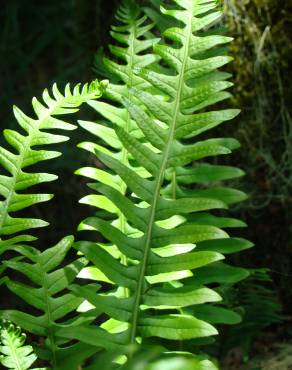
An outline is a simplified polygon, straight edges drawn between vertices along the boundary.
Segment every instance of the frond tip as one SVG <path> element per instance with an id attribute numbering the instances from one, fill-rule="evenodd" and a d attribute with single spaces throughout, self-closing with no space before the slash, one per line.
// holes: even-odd
<path id="1" fill-rule="evenodd" d="M 87 101 L 99 98 L 107 87 L 107 81 L 100 81 L 95 80 L 89 84 L 78 84 L 72 89 L 68 83 L 62 94 L 55 83 L 50 93 L 46 88 L 42 94 L 43 102 L 33 97 L 32 104 L 36 117 L 32 118 L 28 116 L 17 107 L 13 109 L 15 117 L 21 127 L 19 131 L 8 129 L 4 130 L 4 138 L 13 149 L 12 151 L 0 146 L 0 255 L 4 253 L 7 247 L 13 245 L 16 241 L 12 235 L 29 229 L 43 227 L 49 225 L 45 221 L 38 219 L 14 217 L 15 212 L 49 200 L 54 196 L 50 194 L 29 193 L 27 190 L 36 185 L 56 180 L 57 176 L 46 173 L 36 173 L 25 169 L 40 162 L 58 157 L 62 153 L 50 150 L 46 146 L 64 142 L 68 140 L 67 136 L 49 133 L 50 130 L 73 130 L 77 127 L 56 117 L 77 112 L 82 104 Z M 28 241 L 31 237 L 26 236 L 18 237 L 17 242 Z M 1 239 L 11 237 L 10 241 Z"/>

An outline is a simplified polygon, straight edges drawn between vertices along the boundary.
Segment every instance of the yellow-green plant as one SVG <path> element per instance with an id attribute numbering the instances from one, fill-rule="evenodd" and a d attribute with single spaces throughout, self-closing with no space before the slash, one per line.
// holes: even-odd
<path id="1" fill-rule="evenodd" d="M 66 136 L 49 133 L 50 130 L 71 130 L 77 127 L 58 118 L 58 116 L 77 112 L 81 104 L 88 100 L 97 98 L 101 96 L 101 89 L 98 82 L 94 82 L 89 85 L 76 85 L 72 92 L 68 83 L 63 94 L 58 90 L 57 85 L 53 85 L 52 94 L 46 89 L 43 94 L 43 102 L 34 98 L 32 102 L 36 117 L 32 118 L 25 115 L 18 107 L 14 106 L 14 114 L 22 130 L 22 133 L 8 129 L 4 130 L 4 136 L 7 142 L 13 147 L 13 152 L 0 146 L 0 164 L 4 171 L 0 176 L 0 193 L 1 197 L 0 206 L 0 255 L 18 243 L 32 241 L 33 237 L 26 235 L 14 235 L 21 232 L 34 228 L 44 227 L 48 225 L 46 221 L 29 218 L 19 218 L 13 217 L 14 213 L 36 204 L 50 200 L 53 195 L 27 192 L 31 187 L 39 184 L 56 180 L 56 175 L 45 173 L 37 173 L 25 169 L 40 162 L 58 157 L 61 153 L 47 149 L 47 145 L 57 144 L 69 140 Z"/>
<path id="2" fill-rule="evenodd" d="M 147 338 L 157 337 L 169 340 L 181 340 L 207 337 L 217 334 L 217 330 L 205 320 L 200 320 L 189 307 L 195 309 L 202 304 L 221 301 L 221 297 L 215 290 L 207 287 L 208 283 L 233 282 L 238 281 L 248 275 L 245 270 L 231 267 L 219 261 L 224 259 L 223 253 L 231 253 L 248 248 L 252 244 L 242 239 L 232 238 L 222 229 L 245 226 L 241 221 L 213 215 L 207 211 L 227 208 L 229 204 L 245 199 L 245 195 L 240 191 L 220 186 L 192 189 L 191 184 L 220 183 L 224 180 L 241 176 L 243 172 L 236 168 L 200 162 L 205 158 L 228 154 L 239 147 L 239 142 L 230 138 L 201 139 L 190 145 L 185 142 L 236 116 L 239 111 L 231 109 L 206 111 L 206 108 L 230 96 L 225 90 L 232 85 L 227 79 L 228 75 L 217 70 L 232 59 L 218 46 L 230 42 L 230 38 L 216 33 L 216 29 L 205 30 L 221 16 L 214 1 L 177 0 L 177 9 L 163 9 L 164 14 L 173 16 L 181 25 L 167 30 L 163 35 L 170 40 L 169 44 L 155 44 L 154 51 L 162 61 L 159 67 L 135 68 L 135 74 L 146 83 L 133 87 L 127 84 L 128 92 L 121 101 L 131 115 L 130 123 L 139 127 L 139 136 L 129 133 L 122 114 L 125 110 L 106 104 L 107 115 L 112 118 L 111 137 L 119 147 L 114 151 L 99 145 L 91 145 L 97 156 L 110 170 L 97 170 L 99 183 L 89 185 L 99 194 L 90 196 L 90 203 L 106 212 L 104 217 L 91 217 L 83 221 L 80 228 L 99 231 L 110 243 L 78 242 L 75 247 L 92 262 L 91 273 L 84 276 L 111 283 L 112 289 L 108 292 L 97 295 L 89 287 L 72 286 L 75 293 L 84 297 L 90 304 L 108 315 L 109 319 L 97 329 L 92 326 L 67 329 L 66 334 L 82 341 L 109 349 L 118 349 L 141 340 L 147 344 Z M 125 229 L 121 230 L 115 217 L 122 215 L 127 221 Z M 96 126 L 95 133 L 108 144 L 104 131 Z M 208 309 L 202 309 L 198 316 L 212 316 Z M 128 164 L 124 162 L 120 152 L 127 153 Z M 118 185 L 121 178 L 124 184 L 123 192 Z M 92 103 L 101 112 L 101 103 Z M 194 278 L 181 280 L 194 274 Z M 88 170 L 90 178 L 93 170 Z M 162 62 L 164 69 L 167 73 L 162 72 Z"/>
<path id="3" fill-rule="evenodd" d="M 81 104 L 90 99 L 100 98 L 106 84 L 95 81 L 88 85 L 76 85 L 72 92 L 68 83 L 63 94 L 54 84 L 51 95 L 47 89 L 43 94 L 43 103 L 35 98 L 32 103 L 37 118 L 31 118 L 27 116 L 18 108 L 14 108 L 15 117 L 25 134 L 10 130 L 4 130 L 4 135 L 8 143 L 12 146 L 16 153 L 0 147 L 0 162 L 6 173 L 0 176 L 0 193 L 3 199 L 0 203 L 0 256 L 9 251 L 17 252 L 20 256 L 1 262 L 1 272 L 8 268 L 18 271 L 24 275 L 31 281 L 31 286 L 12 280 L 4 275 L 1 280 L 13 293 L 19 296 L 31 306 L 41 311 L 41 315 L 33 315 L 16 310 L 5 310 L 1 311 L 1 317 L 11 321 L 31 333 L 40 337 L 48 338 L 43 349 L 38 353 L 39 357 L 50 361 L 54 369 L 59 366 L 61 357 L 62 364 L 66 364 L 66 355 L 69 359 L 69 364 L 64 366 L 73 367 L 76 362 L 73 355 L 79 350 L 77 365 L 82 357 L 82 345 L 71 348 L 71 353 L 69 347 L 59 356 L 60 347 L 55 335 L 57 328 L 56 322 L 77 308 L 82 301 L 69 293 L 63 292 L 86 263 L 85 259 L 80 259 L 63 268 L 59 267 L 73 243 L 72 237 L 65 238 L 54 247 L 42 253 L 28 244 L 37 238 L 30 235 L 23 235 L 22 232 L 34 228 L 44 227 L 48 225 L 46 221 L 29 218 L 15 218 L 14 213 L 38 203 L 47 201 L 54 196 L 50 194 L 32 193 L 28 191 L 31 187 L 46 182 L 56 180 L 57 176 L 43 172 L 37 173 L 26 169 L 39 162 L 57 157 L 62 153 L 46 149 L 46 145 L 60 143 L 69 139 L 65 136 L 49 133 L 48 130 L 73 130 L 75 126 L 57 117 L 77 112 Z M 92 350 L 87 346 L 84 353 L 89 354 Z"/>
<path id="4" fill-rule="evenodd" d="M 98 363 L 98 353 L 106 351 L 129 355 L 131 347 L 141 344 L 150 346 L 160 344 L 163 352 L 171 350 L 174 343 L 192 340 L 195 345 L 202 339 L 212 337 L 219 333 L 213 324 L 225 322 L 234 323 L 240 320 L 236 313 L 212 304 L 222 303 L 219 284 L 234 283 L 249 275 L 244 269 L 230 266 L 223 262 L 225 255 L 251 247 L 251 242 L 230 236 L 225 229 L 246 226 L 239 220 L 227 217 L 225 213 L 228 206 L 246 198 L 245 193 L 223 185 L 222 181 L 243 176 L 241 169 L 220 164 L 220 156 L 228 155 L 240 146 L 236 139 L 221 137 L 210 138 L 208 131 L 235 117 L 240 111 L 233 109 L 221 109 L 214 105 L 232 96 L 226 90 L 233 85 L 228 80 L 230 76 L 219 69 L 232 60 L 225 47 L 230 41 L 215 24 L 221 16 L 216 0 L 176 0 L 170 5 L 161 8 L 163 14 L 173 20 L 163 34 L 165 41 L 160 41 L 154 36 L 153 27 L 133 1 L 125 0 L 117 15 L 122 24 L 113 28 L 112 36 L 120 45 L 110 46 L 115 61 L 108 58 L 104 61 L 111 75 L 117 75 L 116 81 L 109 84 L 104 94 L 106 101 L 91 101 L 104 92 L 104 83 L 88 87 L 81 102 L 85 101 L 107 120 L 98 123 L 80 121 L 81 126 L 91 132 L 98 138 L 96 142 L 84 142 L 81 146 L 96 156 L 98 163 L 102 162 L 106 168 L 83 168 L 77 172 L 97 181 L 89 186 L 94 192 L 81 201 L 99 208 L 95 215 L 84 220 L 79 229 L 101 233 L 105 241 L 99 242 L 80 240 L 73 245 L 82 257 L 65 267 L 61 264 L 73 241 L 69 236 L 56 246 L 41 253 L 22 244 L 31 240 L 26 237 L 1 240 L 3 252 L 11 249 L 19 253 L 21 259 L 12 259 L 2 264 L 26 275 L 33 285 L 15 282 L 6 277 L 2 279 L 8 288 L 42 313 L 34 316 L 11 310 L 3 310 L 0 314 L 35 335 L 45 337 L 45 348 L 38 348 L 39 357 L 49 361 L 53 369 L 72 370 L 83 364 L 85 359 L 94 354 L 93 363 Z M 16 179 L 12 184 L 6 175 L 8 193 L 3 192 L 4 199 L 3 236 L 24 230 L 20 220 L 12 218 L 15 229 L 9 229 L 9 213 L 22 208 L 13 206 L 10 194 L 14 194 L 20 170 L 35 161 L 25 162 L 26 156 L 34 156 L 33 146 L 35 137 L 39 138 L 39 145 L 54 140 L 47 133 L 39 134 L 41 128 L 59 128 L 62 124 L 51 115 L 71 112 L 81 103 L 78 99 L 62 104 L 62 96 L 58 111 L 50 111 L 35 101 L 34 105 L 38 118 L 37 123 L 20 115 L 19 123 L 27 122 L 28 142 L 19 158 L 11 156 L 9 167 L 3 159 L 1 163 Z M 198 369 L 214 369 L 215 365 L 200 357 L 191 357 Z M 47 199 L 25 194 L 25 206 Z M 93 280 L 87 284 L 78 280 L 71 284 L 76 276 Z M 110 289 L 102 290 L 96 281 L 106 282 Z M 44 159 L 54 155 L 41 152 L 36 158 Z M 44 99 L 49 108 L 52 100 L 45 92 Z M 19 161 L 19 171 L 14 173 L 12 164 Z M 29 227 L 43 225 L 36 221 L 29 221 Z M 119 363 L 126 360 L 125 356 L 114 359 Z M 30 134 L 30 126 L 36 127 Z M 218 156 L 216 164 L 212 160 Z"/>

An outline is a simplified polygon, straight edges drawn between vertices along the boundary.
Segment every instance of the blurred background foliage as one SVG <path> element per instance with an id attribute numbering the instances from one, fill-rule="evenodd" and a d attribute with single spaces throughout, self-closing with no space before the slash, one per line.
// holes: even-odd
<path id="1" fill-rule="evenodd" d="M 268 344 L 290 339 L 292 334 L 291 317 L 292 291 L 292 177 L 292 107 L 291 102 L 292 84 L 290 83 L 292 75 L 292 0 L 224 0 L 224 6 L 229 32 L 235 39 L 231 47 L 235 60 L 230 66 L 235 85 L 233 104 L 242 108 L 242 113 L 230 127 L 226 127 L 226 132 L 235 136 L 242 142 L 242 150 L 238 152 L 234 162 L 247 173 L 237 184 L 250 194 L 249 200 L 241 204 L 234 212 L 249 223 L 247 236 L 255 243 L 256 247 L 236 257 L 237 263 L 245 266 L 270 269 L 269 275 L 263 274 L 263 270 L 259 270 L 237 288 L 237 297 L 244 308 L 243 323 L 231 329 L 226 342 L 237 340 L 239 351 L 232 352 L 227 365 L 240 361 L 250 351 L 272 351 Z M 289 369 L 292 365 L 291 358 L 280 363 L 272 358 L 265 366 L 255 366 L 250 368 L 277 369 Z M 277 311 L 282 313 L 282 319 L 277 315 Z"/>
<path id="2" fill-rule="evenodd" d="M 243 315 L 243 322 L 237 327 L 225 329 L 216 351 L 223 359 L 226 369 L 234 369 L 244 362 L 260 365 L 261 361 L 249 360 L 266 351 L 273 352 L 273 347 L 277 342 L 288 343 L 292 333 L 292 320 L 290 308 L 292 304 L 292 206 L 292 116 L 290 99 L 292 92 L 292 0 L 220 0 L 226 14 L 225 21 L 230 33 L 235 39 L 230 50 L 235 59 L 230 68 L 235 84 L 232 105 L 242 107 L 242 113 L 233 124 L 221 128 L 221 135 L 231 135 L 240 139 L 242 148 L 233 159 L 234 163 L 245 170 L 246 176 L 236 185 L 249 193 L 250 199 L 234 209 L 233 213 L 248 222 L 249 228 L 242 233 L 256 244 L 255 248 L 236 257 L 233 262 L 251 268 L 251 277 L 234 288 L 226 287 L 226 294 L 232 307 L 236 307 Z M 30 99 L 55 82 L 63 86 L 66 82 L 84 82 L 95 78 L 93 67 L 94 54 L 102 46 L 105 50 L 109 40 L 109 32 L 119 0 L 3 0 L 0 9 L 0 121 L 1 129 L 15 126 L 11 107 L 14 103 L 30 114 Z M 50 219 L 52 226 L 47 236 L 42 236 L 41 240 L 45 245 L 68 233 L 74 233 L 77 223 L 87 215 L 87 208 L 80 206 L 76 213 L 76 203 L 86 191 L 83 180 L 70 174 L 86 159 L 81 152 L 67 144 L 63 160 L 54 162 L 61 178 L 58 183 L 49 185 L 47 190 L 56 194 L 56 198 L 48 208 L 33 208 L 32 212 L 43 218 Z M 276 369 L 282 358 L 278 353 L 273 367 L 254 366 L 249 369 Z M 289 369 L 291 365 L 284 357 L 280 370 Z M 79 133 L 73 133 L 72 139 L 74 144 L 80 141 Z M 291 351 L 286 345 L 280 349 L 291 356 Z M 270 352 L 268 362 L 274 364 Z M 86 114 L 90 117 L 90 111 L 81 113 Z M 148 6 L 150 1 L 143 1 Z"/>

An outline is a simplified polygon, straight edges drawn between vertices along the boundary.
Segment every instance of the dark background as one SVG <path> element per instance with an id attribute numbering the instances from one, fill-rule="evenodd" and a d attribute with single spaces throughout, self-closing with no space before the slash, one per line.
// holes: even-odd
<path id="1" fill-rule="evenodd" d="M 292 225 L 291 209 L 292 177 L 291 61 L 292 57 L 292 0 L 226 0 L 224 4 L 229 33 L 236 38 L 230 50 L 236 61 L 228 68 L 234 75 L 234 97 L 231 105 L 242 108 L 242 115 L 230 125 L 222 128 L 221 135 L 231 135 L 240 139 L 243 148 L 232 159 L 233 163 L 246 171 L 246 177 L 235 184 L 250 195 L 249 200 L 234 208 L 232 213 L 246 221 L 250 225 L 243 235 L 255 243 L 256 247 L 233 258 L 233 263 L 255 269 L 270 268 L 269 276 L 265 270 L 258 270 L 253 277 L 230 292 L 230 305 L 241 307 L 245 313 L 245 325 L 235 329 L 225 329 L 224 342 L 218 350 L 229 368 L 265 352 L 273 352 L 275 344 L 281 342 L 287 346 L 292 332 L 291 314 L 292 294 L 292 243 L 291 239 Z M 0 12 L 0 128 L 16 127 L 11 108 L 14 103 L 27 113 L 31 114 L 31 97 L 40 95 L 44 88 L 56 81 L 61 87 L 68 83 L 85 82 L 96 78 L 92 69 L 94 54 L 100 46 L 105 48 L 109 41 L 109 29 L 114 20 L 114 14 L 120 1 L 116 0 L 1 0 Z M 43 247 L 55 242 L 64 235 L 75 232 L 76 226 L 88 213 L 87 207 L 76 207 L 76 203 L 86 191 L 85 182 L 71 173 L 89 160 L 70 144 L 62 147 L 65 153 L 64 157 L 49 164 L 60 176 L 59 182 L 50 185 L 47 190 L 57 195 L 49 206 L 33 208 L 31 212 L 36 216 L 50 221 L 52 225 L 46 234 L 40 233 Z M 86 138 L 73 133 L 73 145 Z M 85 108 L 81 116 L 90 117 L 90 113 Z"/>
<path id="2" fill-rule="evenodd" d="M 12 111 L 13 103 L 18 106 L 29 115 L 33 116 L 31 100 L 34 96 L 40 97 L 43 90 L 56 82 L 61 90 L 68 81 L 73 85 L 80 82 L 84 83 L 96 78 L 93 69 L 94 55 L 98 48 L 108 44 L 110 38 L 108 29 L 114 20 L 114 16 L 119 0 L 106 0 L 51 0 L 47 1 L 27 0 L 7 0 L 1 2 L 0 13 L 0 110 L 1 128 L 15 128 L 17 124 Z M 42 217 L 51 223 L 50 231 L 40 231 L 41 242 L 48 244 L 55 243 L 58 239 L 67 234 L 75 233 L 76 225 L 83 219 L 82 206 L 79 213 L 73 210 L 80 198 L 81 191 L 86 192 L 84 180 L 76 177 L 71 173 L 81 166 L 83 159 L 88 157 L 85 153 L 75 148 L 77 143 L 86 139 L 86 134 L 81 138 L 78 132 L 69 133 L 70 143 L 60 144 L 60 149 L 64 154 L 60 160 L 52 161 L 45 164 L 59 175 L 59 181 L 45 186 L 43 190 L 56 195 L 54 201 L 44 207 L 33 207 L 30 211 L 33 217 Z M 83 119 L 91 118 L 84 107 L 81 114 Z M 76 123 L 76 115 L 72 123 Z M 0 137 L 0 145 L 4 138 Z"/>

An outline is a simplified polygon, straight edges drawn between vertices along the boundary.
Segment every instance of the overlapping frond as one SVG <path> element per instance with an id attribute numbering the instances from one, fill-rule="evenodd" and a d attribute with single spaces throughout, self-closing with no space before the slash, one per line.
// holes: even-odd
<path id="1" fill-rule="evenodd" d="M 134 72 L 135 68 L 147 67 L 152 64 L 160 58 L 152 53 L 152 47 L 160 40 L 151 33 L 153 25 L 142 12 L 140 7 L 133 0 L 124 0 L 116 15 L 119 25 L 112 27 L 111 33 L 116 45 L 110 45 L 111 58 L 103 58 L 104 69 L 109 79 L 113 74 L 119 82 L 110 83 L 104 95 L 110 102 L 88 101 L 89 105 L 93 107 L 102 119 L 97 122 L 91 122 L 79 121 L 80 125 L 94 136 L 95 143 L 91 142 L 82 142 L 80 147 L 94 154 L 96 149 L 111 155 L 118 159 L 120 163 L 145 177 L 150 176 L 143 167 L 131 166 L 130 155 L 127 150 L 121 143 L 114 130 L 115 125 L 122 127 L 127 132 L 139 139 L 143 135 L 121 102 L 123 97 L 131 98 L 130 88 L 137 88 L 143 90 L 150 86 L 148 82 L 138 76 Z M 78 174 L 115 187 L 121 194 L 125 194 L 127 190 L 127 185 L 118 174 L 114 176 L 101 169 L 86 167 L 77 171 Z M 81 203 L 89 204 L 95 207 L 105 207 L 109 202 L 104 194 L 97 196 L 92 194 L 81 199 Z M 126 216 L 116 208 L 116 225 L 122 232 L 127 234 L 128 225 Z M 127 263 L 127 257 L 121 256 L 123 263 Z M 100 58 L 97 63 L 101 63 Z"/>
<path id="2" fill-rule="evenodd" d="M 128 165 L 128 157 L 126 149 L 121 145 L 113 128 L 114 125 L 121 126 L 128 132 L 138 137 L 142 136 L 135 123 L 131 118 L 128 112 L 121 103 L 122 97 L 127 97 L 131 100 L 131 94 L 128 89 L 135 87 L 142 90 L 149 86 L 148 82 L 138 76 L 134 72 L 135 68 L 147 67 L 157 61 L 158 57 L 152 53 L 152 47 L 160 40 L 152 35 L 151 30 L 153 26 L 142 12 L 139 6 L 133 0 L 124 0 L 116 15 L 119 25 L 112 27 L 111 35 L 115 41 L 115 45 L 110 45 L 110 51 L 113 58 L 104 57 L 102 61 L 98 59 L 98 63 L 103 63 L 105 70 L 109 77 L 113 75 L 117 77 L 119 81 L 118 83 L 110 83 L 104 95 L 111 103 L 92 101 L 88 102 L 96 111 L 100 115 L 106 120 L 99 123 L 81 121 L 80 125 L 101 140 L 101 146 L 107 148 L 111 151 L 118 151 L 116 155 L 120 158 L 122 163 Z M 102 173 L 97 174 L 97 172 L 89 169 L 83 169 L 78 171 L 79 174 L 91 177 L 101 182 Z M 81 143 L 81 147 L 94 153 L 96 146 L 92 143 Z"/>
<path id="3" fill-rule="evenodd" d="M 141 67 L 134 69 L 138 76 L 154 88 L 141 90 L 141 85 L 130 88 L 130 96 L 126 95 L 121 100 L 140 131 L 130 132 L 124 122 L 127 114 L 124 109 L 110 107 L 107 111 L 115 126 L 110 132 L 100 127 L 95 131 L 109 143 L 112 137 L 115 150 L 107 150 L 96 144 L 89 147 L 111 172 L 91 170 L 90 177 L 104 183 L 91 185 L 96 192 L 87 202 L 105 210 L 104 217 L 92 217 L 83 221 L 81 228 L 100 232 L 111 243 L 77 242 L 76 247 L 96 267 L 94 279 L 112 284 L 112 290 L 97 296 L 91 287 L 71 287 L 75 293 L 84 297 L 91 306 L 101 309 L 109 318 L 97 332 L 92 326 L 64 330 L 63 335 L 110 349 L 122 346 L 152 337 L 157 337 L 169 340 L 182 340 L 208 337 L 217 334 L 217 330 L 205 318 L 201 319 L 186 307 L 196 308 L 211 302 L 219 302 L 221 298 L 217 291 L 206 286 L 212 282 L 220 283 L 220 271 L 226 271 L 225 279 L 238 280 L 248 275 L 245 270 L 231 267 L 222 263 L 226 250 L 240 251 L 251 246 L 246 240 L 230 238 L 224 228 L 245 226 L 240 221 L 210 214 L 210 210 L 225 210 L 228 205 L 246 198 L 242 192 L 221 186 L 191 189 L 190 185 L 197 183 L 211 183 L 240 176 L 242 172 L 236 168 L 204 163 L 200 161 L 229 154 L 240 146 L 233 138 L 195 139 L 203 133 L 238 115 L 238 110 L 219 110 L 205 111 L 208 107 L 230 96 L 225 90 L 232 85 L 226 80 L 228 76 L 217 70 L 231 60 L 220 47 L 232 39 L 205 29 L 220 16 L 214 0 L 175 0 L 177 8 L 163 9 L 164 13 L 175 18 L 181 24 L 164 32 L 170 43 L 154 45 L 155 51 L 167 67 L 167 74 Z M 122 229 L 116 220 L 121 214 L 127 222 Z M 122 193 L 118 185 L 120 178 L 126 185 Z M 93 277 L 89 270 L 83 270 L 83 277 Z M 127 161 L 123 161 L 122 152 L 127 152 Z M 106 340 L 101 342 L 103 333 L 107 333 Z M 192 144 L 186 143 L 188 138 L 193 139 Z M 152 92 L 161 89 L 161 95 Z M 234 313 L 233 321 L 239 318 Z"/>
<path id="4" fill-rule="evenodd" d="M 110 95 L 112 99 L 116 99 L 119 101 L 121 96 L 128 96 L 127 86 L 145 86 L 145 82 L 133 73 L 135 68 L 149 66 L 158 59 L 158 56 L 153 54 L 152 49 L 153 45 L 160 40 L 151 33 L 154 24 L 150 22 L 145 14 L 141 11 L 141 7 L 133 0 L 123 0 L 121 5 L 117 12 L 116 17 L 119 24 L 112 27 L 111 34 L 114 44 L 109 46 L 111 57 L 104 57 L 101 59 L 99 54 L 97 54 L 96 66 L 103 65 L 104 70 L 103 75 L 109 77 L 114 77 L 119 83 L 111 83 L 107 91 L 107 95 Z"/>
<path id="5" fill-rule="evenodd" d="M 54 84 L 51 94 L 46 88 L 43 93 L 43 103 L 34 97 L 32 104 L 37 118 L 31 118 L 26 115 L 18 108 L 14 106 L 14 114 L 20 126 L 21 132 L 8 129 L 4 130 L 4 136 L 6 140 L 12 147 L 12 152 L 0 146 L 0 164 L 1 168 L 0 183 L 0 254 L 4 253 L 7 248 L 14 244 L 33 240 L 33 236 L 23 235 L 13 235 L 27 230 L 46 226 L 47 222 L 38 219 L 28 218 L 16 218 L 14 213 L 38 203 L 45 202 L 52 198 L 52 194 L 30 193 L 28 189 L 39 184 L 56 180 L 56 175 L 45 173 L 37 173 L 26 169 L 40 162 L 58 157 L 61 153 L 56 151 L 48 150 L 46 146 L 66 141 L 69 137 L 48 132 L 52 130 L 74 130 L 75 126 L 56 117 L 76 112 L 82 103 L 100 97 L 105 85 L 95 81 L 89 85 L 85 84 L 84 86 L 76 85 L 73 90 L 67 85 L 63 94 Z"/>

